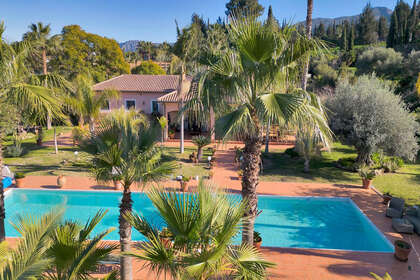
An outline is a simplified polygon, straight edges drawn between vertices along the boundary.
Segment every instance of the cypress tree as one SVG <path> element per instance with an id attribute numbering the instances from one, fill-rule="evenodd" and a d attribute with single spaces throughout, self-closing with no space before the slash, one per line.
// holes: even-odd
<path id="1" fill-rule="evenodd" d="M 348 25 L 344 24 L 342 26 L 341 44 L 341 49 L 345 51 L 349 50 L 348 49 L 347 32 L 347 26 Z"/>
<path id="2" fill-rule="evenodd" d="M 396 45 L 396 41 L 398 37 L 398 21 L 395 9 L 394 12 L 392 14 L 390 24 L 389 31 L 387 39 L 387 46 L 388 48 L 392 48 Z"/>
<path id="3" fill-rule="evenodd" d="M 349 50 L 353 50 L 354 49 L 355 35 L 355 26 L 353 22 L 352 23 L 350 28 L 349 41 Z"/>
<path id="4" fill-rule="evenodd" d="M 388 27 L 387 20 L 384 16 L 381 16 L 378 23 L 378 39 L 381 41 L 385 41 L 387 36 L 388 31 Z"/>
<path id="5" fill-rule="evenodd" d="M 276 19 L 273 14 L 272 7 L 270 4 L 268 11 L 267 19 L 266 20 L 265 25 L 272 29 L 273 31 L 278 29 L 279 25 L 277 20 Z"/>
<path id="6" fill-rule="evenodd" d="M 378 35 L 376 31 L 377 29 L 377 25 L 375 17 L 373 13 L 373 10 L 369 2 L 365 7 L 361 15 L 360 16 L 358 27 L 359 31 L 359 43 L 362 44 L 371 44 L 376 42 L 378 38 Z"/>
<path id="7" fill-rule="evenodd" d="M 408 20 L 408 24 L 407 28 L 406 33 L 407 42 L 410 43 L 412 42 L 416 28 L 418 21 L 417 8 L 417 4 L 416 0 L 414 0 L 410 15 Z"/>
<path id="8" fill-rule="evenodd" d="M 321 22 L 318 27 L 317 29 L 318 37 L 321 38 L 325 38 L 326 33 L 325 26 L 323 22 Z"/>

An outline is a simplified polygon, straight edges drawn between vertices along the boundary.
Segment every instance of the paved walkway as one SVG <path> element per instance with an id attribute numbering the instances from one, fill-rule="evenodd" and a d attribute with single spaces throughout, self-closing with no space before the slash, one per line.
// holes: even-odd
<path id="1" fill-rule="evenodd" d="M 258 189 L 258 194 L 271 194 L 287 196 L 327 196 L 350 197 L 392 243 L 397 238 L 403 238 L 412 242 L 414 248 L 407 263 L 397 262 L 391 253 L 373 253 L 327 250 L 294 249 L 286 248 L 263 248 L 262 252 L 268 260 L 277 264 L 275 268 L 270 270 L 271 275 L 270 279 L 281 279 L 306 280 L 312 279 L 327 280 L 372 279 L 368 272 L 373 272 L 382 275 L 386 272 L 390 273 L 394 280 L 420 280 L 420 238 L 416 235 L 402 235 L 394 233 L 391 227 L 391 220 L 384 216 L 385 207 L 381 202 L 381 197 L 371 190 L 366 190 L 356 186 L 329 184 L 307 183 L 271 182 L 260 182 Z M 234 154 L 233 149 L 234 144 L 219 146 L 216 155 L 216 162 L 213 179 L 215 183 L 231 192 L 240 192 L 241 184 L 237 177 L 236 168 L 233 163 Z M 112 186 L 99 184 L 91 178 L 81 177 L 68 177 L 68 189 L 113 190 Z M 48 176 L 28 176 L 25 180 L 28 188 L 56 188 L 56 177 Z M 153 279 L 148 271 L 140 270 L 141 264 L 136 264 L 135 279 Z M 178 182 L 170 181 L 163 183 L 166 188 L 179 188 Z M 194 181 L 190 184 L 192 188 L 198 182 Z"/>

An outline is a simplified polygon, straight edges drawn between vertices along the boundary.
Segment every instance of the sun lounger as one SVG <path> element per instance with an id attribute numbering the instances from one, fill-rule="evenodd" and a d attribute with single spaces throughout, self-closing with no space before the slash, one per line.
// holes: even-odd
<path id="1" fill-rule="evenodd" d="M 408 220 L 412 223 L 414 227 L 414 231 L 419 235 L 420 235 L 420 207 L 411 207 L 411 208 L 407 210 L 407 213 L 405 217 Z"/>
<path id="2" fill-rule="evenodd" d="M 404 218 L 393 218 L 392 221 L 392 226 L 396 232 L 401 233 L 407 233 L 412 234 L 414 229 L 414 227 L 413 225 L 408 219 Z"/>
<path id="3" fill-rule="evenodd" d="M 391 199 L 386 210 L 386 215 L 387 217 L 396 218 L 401 218 L 403 215 L 404 206 L 405 202 L 403 199 L 394 197 L 394 198 Z"/>

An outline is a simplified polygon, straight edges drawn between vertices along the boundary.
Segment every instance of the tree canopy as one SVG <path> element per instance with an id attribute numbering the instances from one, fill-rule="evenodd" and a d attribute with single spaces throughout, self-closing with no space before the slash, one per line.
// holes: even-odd
<path id="1" fill-rule="evenodd" d="M 60 73 L 71 79 L 77 76 L 77 74 L 89 72 L 92 76 L 96 83 L 123 73 L 129 73 L 129 65 L 125 60 L 121 49 L 115 40 L 104 37 L 84 31 L 79 25 L 70 25 L 64 27 L 61 34 L 62 38 L 61 42 L 63 50 L 58 56 L 53 57 L 51 62 Z"/>
<path id="2" fill-rule="evenodd" d="M 402 157 L 407 160 L 414 160 L 417 154 L 418 148 L 416 134 L 418 131 L 418 125 L 413 115 L 410 114 L 400 96 L 394 94 L 391 87 L 386 83 L 374 76 L 361 76 L 353 85 L 345 80 L 338 83 L 335 95 L 327 100 L 327 106 L 330 112 L 330 127 L 343 143 L 353 145 L 356 149 L 358 154 L 357 163 L 371 164 L 371 155 L 380 150 L 389 155 Z"/>
<path id="3" fill-rule="evenodd" d="M 226 5 L 226 9 L 225 14 L 228 16 L 232 14 L 234 14 L 237 16 L 242 15 L 244 16 L 250 14 L 254 14 L 259 16 L 262 15 L 262 14 L 264 10 L 263 6 L 258 3 L 258 0 L 230 0 Z"/>
<path id="4" fill-rule="evenodd" d="M 150 61 L 145 61 L 140 64 L 141 65 L 134 67 L 136 68 L 131 69 L 131 73 L 133 74 L 137 74 L 156 75 L 165 75 L 166 73 L 164 69 L 156 63 L 153 63 L 155 62 L 148 60 Z"/>

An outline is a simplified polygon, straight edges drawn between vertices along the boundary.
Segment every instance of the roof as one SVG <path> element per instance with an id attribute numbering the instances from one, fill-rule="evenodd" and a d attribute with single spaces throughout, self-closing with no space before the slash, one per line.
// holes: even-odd
<path id="1" fill-rule="evenodd" d="M 158 102 L 165 103 L 178 103 L 179 101 L 178 91 L 174 91 L 172 92 L 171 92 L 158 98 L 157 99 Z M 188 101 L 198 89 L 198 83 L 196 82 L 191 82 L 191 85 L 188 91 L 184 96 L 185 96 L 184 101 Z"/>
<path id="2" fill-rule="evenodd" d="M 94 91 L 102 91 L 108 89 L 112 89 L 120 91 L 145 92 L 161 92 L 168 93 L 172 92 L 178 88 L 179 84 L 179 75 L 142 75 L 128 74 L 124 74 L 99 83 L 93 86 Z"/>

